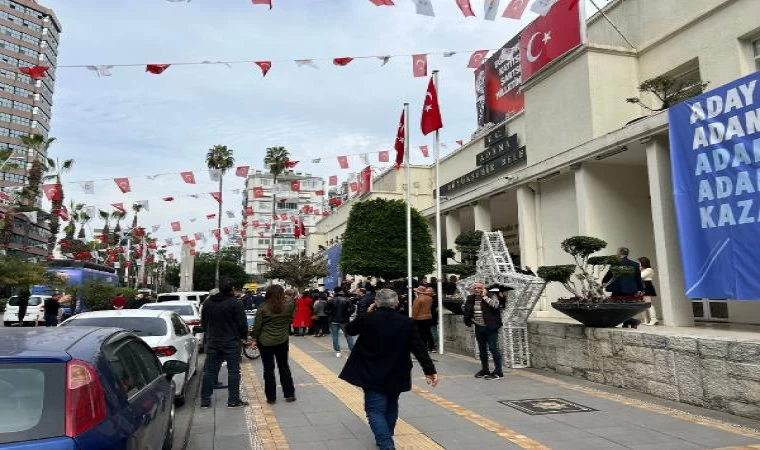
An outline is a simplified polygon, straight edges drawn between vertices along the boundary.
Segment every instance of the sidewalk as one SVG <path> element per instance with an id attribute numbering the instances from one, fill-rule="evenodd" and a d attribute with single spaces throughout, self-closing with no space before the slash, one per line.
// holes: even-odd
<path id="1" fill-rule="evenodd" d="M 504 380 L 489 381 L 473 379 L 472 375 L 480 366 L 474 359 L 450 354 L 434 356 L 442 380 L 438 388 L 429 388 L 415 363 L 413 392 L 401 396 L 396 442 L 399 449 L 586 449 L 666 449 L 671 450 L 733 448 L 760 449 L 760 423 L 726 414 L 666 401 L 640 394 L 534 370 L 510 370 Z M 279 401 L 273 405 L 266 404 L 261 393 L 261 361 L 244 361 L 243 380 L 251 406 L 244 411 L 226 409 L 226 393 L 215 394 L 214 408 L 196 414 L 190 449 L 352 449 L 375 449 L 374 440 L 365 419 L 361 391 L 336 378 L 347 357 L 336 358 L 328 338 L 291 338 L 291 367 L 296 385 L 297 403 L 285 403 L 278 388 Z M 509 406 L 499 401 L 520 401 Z M 550 413 L 533 415 L 529 412 Z"/>

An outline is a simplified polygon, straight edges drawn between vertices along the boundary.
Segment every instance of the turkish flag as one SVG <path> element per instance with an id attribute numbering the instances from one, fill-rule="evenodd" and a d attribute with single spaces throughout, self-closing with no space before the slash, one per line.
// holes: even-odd
<path id="1" fill-rule="evenodd" d="M 267 249 L 266 256 L 267 258 L 271 258 L 273 257 L 273 253 L 272 248 L 270 245 Z"/>
<path id="2" fill-rule="evenodd" d="M 298 239 L 301 237 L 301 229 L 296 220 L 294 228 L 294 236 L 297 240 Z"/>
<path id="3" fill-rule="evenodd" d="M 202 240 L 203 238 L 203 237 L 202 233 L 194 233 L 194 238 L 197 240 Z"/>
<path id="4" fill-rule="evenodd" d="M 471 56 L 467 67 L 475 69 L 481 66 L 489 50 L 479 50 L 474 52 Z"/>
<path id="5" fill-rule="evenodd" d="M 47 199 L 51 201 L 58 201 L 62 200 L 63 196 L 60 184 L 55 183 L 53 184 L 43 184 L 42 187 L 44 193 Z"/>
<path id="6" fill-rule="evenodd" d="M 261 223 L 257 220 L 254 220 L 252 223 L 253 227 L 255 228 L 259 228 L 260 224 Z"/>
<path id="7" fill-rule="evenodd" d="M 423 134 L 426 135 L 443 127 L 441 115 L 438 100 L 436 88 L 431 77 L 428 87 L 424 103 L 421 120 L 421 129 Z"/>
<path id="8" fill-rule="evenodd" d="M 412 55 L 413 65 L 413 71 L 414 77 L 423 77 L 427 76 L 427 54 L 416 54 Z"/>
<path id="9" fill-rule="evenodd" d="M 263 187 L 262 187 L 258 186 L 260 187 L 255 187 L 253 188 L 253 192 L 254 198 L 263 198 L 264 196 L 264 191 Z"/>
<path id="10" fill-rule="evenodd" d="M 350 57 L 341 57 L 339 58 L 334 58 L 333 60 L 333 64 L 337 66 L 345 66 L 352 62 L 354 58 Z"/>
<path id="11" fill-rule="evenodd" d="M 341 169 L 347 169 L 349 168 L 348 157 L 346 156 L 338 156 L 338 162 Z"/>
<path id="12" fill-rule="evenodd" d="M 397 133 L 396 139 L 394 144 L 394 148 L 396 152 L 395 164 L 397 169 L 402 165 L 404 161 L 405 145 L 406 138 L 405 125 L 405 112 L 402 108 L 402 112 Z"/>
<path id="13" fill-rule="evenodd" d="M 250 167 L 248 166 L 240 166 L 236 168 L 236 173 L 235 171 L 236 176 L 241 177 L 247 177 Z"/>
<path id="14" fill-rule="evenodd" d="M 389 151 L 385 150 L 383 150 L 378 153 L 378 161 L 381 162 L 389 162 Z"/>
<path id="15" fill-rule="evenodd" d="M 212 250 L 215 252 L 218 252 L 219 250 L 219 244 L 213 244 L 212 246 Z"/>
<path id="16" fill-rule="evenodd" d="M 292 191 L 296 192 L 300 192 L 301 187 L 300 186 L 300 181 L 296 180 L 292 181 L 291 180 L 290 186 Z"/>
<path id="17" fill-rule="evenodd" d="M 58 214 L 59 216 L 62 221 L 68 221 L 70 217 L 66 206 L 61 205 L 63 206 L 60 209 Z"/>
<path id="18" fill-rule="evenodd" d="M 30 67 L 25 67 L 19 68 L 20 72 L 29 76 L 34 80 L 38 80 L 44 78 L 49 67 L 43 66 L 34 66 Z"/>
<path id="19" fill-rule="evenodd" d="M 188 236 L 186 235 L 184 235 L 180 237 L 180 238 L 183 243 L 188 243 L 190 241 Z"/>
<path id="20" fill-rule="evenodd" d="M 323 196 L 325 192 L 324 190 L 317 190 L 316 192 L 315 190 L 315 195 L 319 196 Z"/>
<path id="21" fill-rule="evenodd" d="M 284 163 L 285 168 L 293 168 L 301 161 L 288 161 Z"/>
<path id="22" fill-rule="evenodd" d="M 555 6 L 543 17 L 539 17 L 525 28 L 520 35 L 520 52 L 523 83 L 548 64 L 581 44 L 579 9 L 578 3 L 573 0 L 559 0 Z"/>
<path id="23" fill-rule="evenodd" d="M 351 192 L 357 192 L 358 190 L 358 182 L 354 181 L 353 181 L 349 183 L 349 187 Z"/>
<path id="24" fill-rule="evenodd" d="M 115 178 L 114 181 L 122 193 L 126 193 L 131 192 L 131 188 L 129 179 L 127 178 Z"/>
<path id="25" fill-rule="evenodd" d="M 473 17 L 476 15 L 475 14 L 472 9 L 470 2 L 470 0 L 456 0 L 457 5 L 460 9 L 465 17 Z"/>
<path id="26" fill-rule="evenodd" d="M 116 209 L 122 213 L 126 213 L 126 210 L 123 204 L 124 203 L 113 203 L 112 206 Z"/>
<path id="27" fill-rule="evenodd" d="M 222 196 L 221 192 L 211 192 L 210 194 L 217 202 L 222 203 Z"/>
<path id="28" fill-rule="evenodd" d="M 281 221 L 287 221 L 288 219 L 287 213 L 281 213 L 280 218 Z"/>
<path id="29" fill-rule="evenodd" d="M 215 214 L 211 213 L 213 214 L 207 214 L 206 216 L 208 220 L 216 218 L 216 214 Z"/>
<path id="30" fill-rule="evenodd" d="M 193 172 L 181 172 L 180 175 L 184 182 L 188 184 L 196 184 L 195 178 Z"/>
<path id="31" fill-rule="evenodd" d="M 370 2 L 374 4 L 376 6 L 394 6 L 394 4 L 392 0 L 370 0 Z"/>
<path id="32" fill-rule="evenodd" d="M 145 71 L 154 74 L 161 74 L 167 69 L 170 67 L 170 64 L 147 64 L 146 67 Z"/>
<path id="33" fill-rule="evenodd" d="M 170 202 L 174 200 L 174 197 L 166 197 L 162 198 L 163 201 Z"/>
<path id="34" fill-rule="evenodd" d="M 254 215 L 254 208 L 251 206 L 247 206 L 245 210 L 245 212 L 247 216 L 251 216 Z"/>
<path id="35" fill-rule="evenodd" d="M 224 226 L 223 231 L 225 235 L 229 235 L 230 233 L 229 227 L 225 227 Z"/>
<path id="36" fill-rule="evenodd" d="M 338 177 L 334 175 L 328 177 L 328 186 L 337 186 L 338 182 Z"/>
<path id="37" fill-rule="evenodd" d="M 259 66 L 262 72 L 262 77 L 265 77 L 272 66 L 272 62 L 270 61 L 256 61 L 255 64 Z"/>
<path id="38" fill-rule="evenodd" d="M 252 0 L 252 4 L 257 5 L 268 5 L 270 8 L 271 11 L 272 7 L 272 0 Z"/>
<path id="39" fill-rule="evenodd" d="M 422 154 L 425 158 L 429 157 L 429 150 L 427 145 L 423 145 L 419 147 L 419 148 Z"/>
<path id="40" fill-rule="evenodd" d="M 212 234 L 217 241 L 218 241 L 221 239 L 220 230 L 218 229 L 214 229 L 213 231 L 212 229 Z"/>
<path id="41" fill-rule="evenodd" d="M 510 2 L 504 11 L 502 17 L 520 20 L 530 0 L 511 0 Z"/>
<path id="42" fill-rule="evenodd" d="M 177 222 L 171 222 L 171 227 L 172 231 L 177 232 L 181 231 L 181 225 L 179 221 L 175 221 Z"/>

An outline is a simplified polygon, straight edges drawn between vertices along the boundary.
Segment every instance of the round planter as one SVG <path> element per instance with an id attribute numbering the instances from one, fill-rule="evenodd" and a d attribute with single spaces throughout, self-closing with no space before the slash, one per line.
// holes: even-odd
<path id="1" fill-rule="evenodd" d="M 595 327 L 604 328 L 615 327 L 627 320 L 646 310 L 650 307 L 650 303 L 645 302 L 629 303 L 598 303 L 594 304 L 578 303 L 566 303 L 554 302 L 551 306 L 555 309 L 578 321 L 588 327 Z"/>

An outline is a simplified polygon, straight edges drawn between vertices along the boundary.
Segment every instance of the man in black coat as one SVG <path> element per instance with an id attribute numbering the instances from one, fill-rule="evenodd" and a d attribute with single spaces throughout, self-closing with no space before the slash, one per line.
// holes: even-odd
<path id="1" fill-rule="evenodd" d="M 412 319 L 399 314 L 394 310 L 398 305 L 397 293 L 389 289 L 382 289 L 376 292 L 375 301 L 366 314 L 358 316 L 345 328 L 348 335 L 360 335 L 341 373 L 340 378 L 364 390 L 365 402 L 365 411 L 379 450 L 395 449 L 393 436 L 398 413 L 398 400 L 401 393 L 411 390 L 411 376 L 412 364 L 410 352 L 420 363 L 429 385 L 436 386 L 439 379 L 434 365 Z"/>
<path id="2" fill-rule="evenodd" d="M 643 294 L 644 286 L 641 276 L 641 269 L 639 263 L 629 259 L 629 248 L 622 247 L 618 249 L 617 255 L 620 260 L 621 265 L 633 268 L 633 274 L 620 276 L 615 279 L 608 285 L 606 289 L 613 296 L 629 297 Z M 640 323 L 638 319 L 628 319 L 623 324 L 623 328 L 628 327 L 637 328 Z M 607 283 L 613 276 L 611 269 L 603 278 L 603 283 Z"/>
<path id="3" fill-rule="evenodd" d="M 354 306 L 348 298 L 343 297 L 344 291 L 339 288 L 335 288 L 335 296 L 329 299 L 325 307 L 325 311 L 328 315 L 328 319 L 332 338 L 333 347 L 336 353 L 336 357 L 341 358 L 341 349 L 339 339 L 339 334 L 341 329 L 345 335 L 349 350 L 352 351 L 354 347 L 354 341 L 352 336 L 345 332 L 351 317 L 355 310 Z"/>
<path id="4" fill-rule="evenodd" d="M 473 293 L 467 297 L 463 307 L 465 325 L 469 327 L 474 325 L 476 338 L 482 367 L 475 375 L 476 378 L 482 378 L 489 380 L 503 378 L 502 357 L 498 344 L 499 330 L 502 326 L 501 310 L 505 308 L 506 304 L 505 298 L 498 293 L 505 291 L 505 287 L 494 287 L 495 292 L 487 293 L 483 282 L 477 282 L 473 284 Z M 493 357 L 494 363 L 494 371 L 490 373 L 488 353 L 489 349 Z"/>

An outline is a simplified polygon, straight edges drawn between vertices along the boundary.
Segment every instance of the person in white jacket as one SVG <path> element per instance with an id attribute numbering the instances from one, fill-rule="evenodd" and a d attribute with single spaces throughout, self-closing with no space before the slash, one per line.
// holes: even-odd
<path id="1" fill-rule="evenodd" d="M 641 276 L 644 286 L 644 301 L 650 303 L 650 309 L 641 313 L 644 319 L 643 322 L 648 325 L 656 325 L 658 321 L 655 305 L 652 304 L 653 298 L 657 296 L 655 288 L 653 284 L 654 273 L 649 258 L 645 257 L 638 258 L 641 268 Z"/>

